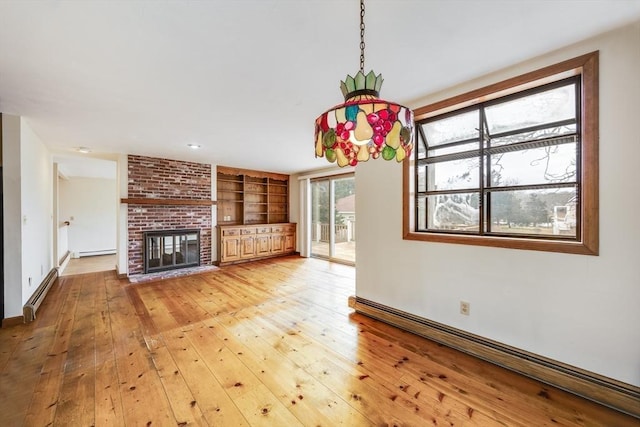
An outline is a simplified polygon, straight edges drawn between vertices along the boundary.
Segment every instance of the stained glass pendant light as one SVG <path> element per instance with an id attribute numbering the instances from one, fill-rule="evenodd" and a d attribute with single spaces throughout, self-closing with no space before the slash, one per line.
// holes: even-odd
<path id="1" fill-rule="evenodd" d="M 318 117 L 315 123 L 315 149 L 316 157 L 324 157 L 331 163 L 336 162 L 339 167 L 355 166 L 360 162 L 381 157 L 386 160 L 394 160 L 401 162 L 410 156 L 413 145 L 413 112 L 408 108 L 399 104 L 379 99 L 379 92 L 383 81 L 382 74 L 377 75 L 372 71 L 365 75 L 364 70 L 364 16 L 365 12 L 364 0 L 360 0 L 360 71 L 353 77 L 347 75 L 340 87 L 345 99 L 344 103 L 335 106 Z"/>

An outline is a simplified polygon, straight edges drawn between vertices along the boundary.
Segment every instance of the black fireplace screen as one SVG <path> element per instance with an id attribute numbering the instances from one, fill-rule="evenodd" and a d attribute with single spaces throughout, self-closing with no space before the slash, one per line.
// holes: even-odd
<path id="1" fill-rule="evenodd" d="M 144 250 L 144 268 L 145 273 L 195 266 L 200 264 L 199 230 L 165 230 L 161 231 L 144 232 L 145 249 Z"/>

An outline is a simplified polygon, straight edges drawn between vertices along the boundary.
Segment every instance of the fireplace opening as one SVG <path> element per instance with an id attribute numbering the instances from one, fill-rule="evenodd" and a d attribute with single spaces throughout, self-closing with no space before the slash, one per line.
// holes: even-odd
<path id="1" fill-rule="evenodd" d="M 151 231 L 144 233 L 144 240 L 145 244 L 144 253 L 144 272 L 147 273 L 196 266 L 200 265 L 200 230 L 173 230 Z"/>

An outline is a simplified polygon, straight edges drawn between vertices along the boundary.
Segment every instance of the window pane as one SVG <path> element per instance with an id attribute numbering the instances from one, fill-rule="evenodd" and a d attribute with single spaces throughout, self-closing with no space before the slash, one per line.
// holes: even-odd
<path id="1" fill-rule="evenodd" d="M 532 141 L 563 136 L 564 135 L 574 135 L 576 132 L 576 124 L 570 124 L 570 125 L 551 127 L 543 129 L 500 137 L 487 140 L 485 147 L 489 146 L 494 147 L 523 142 Z"/>
<path id="2" fill-rule="evenodd" d="M 576 188 L 561 188 L 557 189 L 493 192 L 489 193 L 490 202 L 491 232 L 496 233 L 560 236 L 576 237 L 576 217 L 577 195 Z"/>
<path id="3" fill-rule="evenodd" d="M 423 141 L 421 137 L 417 137 L 417 157 L 418 159 L 422 159 L 426 158 L 427 154 L 427 151 L 425 147 L 425 143 Z"/>
<path id="4" fill-rule="evenodd" d="M 418 230 L 426 230 L 426 196 L 422 196 L 417 198 L 417 224 Z"/>
<path id="5" fill-rule="evenodd" d="M 428 219 L 428 228 L 432 230 L 465 231 L 474 232 L 479 232 L 479 198 L 478 193 L 463 193 L 461 194 L 437 195 L 427 197 Z"/>
<path id="6" fill-rule="evenodd" d="M 576 181 L 576 143 L 536 148 L 491 155 L 491 186 L 529 185 L 534 184 L 543 184 Z"/>
<path id="7" fill-rule="evenodd" d="M 487 107 L 485 112 L 489 133 L 492 134 L 569 119 L 574 119 L 576 114 L 575 97 L 575 84 L 560 87 Z"/>
<path id="8" fill-rule="evenodd" d="M 435 163 L 427 165 L 427 179 L 428 191 L 437 191 L 459 189 L 477 189 L 479 186 L 479 159 L 476 157 L 466 159 Z"/>
<path id="9" fill-rule="evenodd" d="M 439 120 L 426 123 L 422 125 L 427 139 L 427 144 L 429 148 L 442 144 L 476 138 L 479 136 L 478 126 L 479 122 L 479 110 L 473 110 L 468 112 L 449 117 Z"/>
<path id="10" fill-rule="evenodd" d="M 461 153 L 463 152 L 475 150 L 477 151 L 479 148 L 479 142 L 478 141 L 474 142 L 466 143 L 452 146 L 448 146 L 444 148 L 429 149 L 428 154 L 431 157 L 439 156 L 447 154 Z"/>
<path id="11" fill-rule="evenodd" d="M 330 210 L 329 197 L 330 181 L 328 179 L 320 181 L 311 182 L 311 219 L 312 223 L 311 246 L 311 255 L 329 256 L 330 230 Z"/>
<path id="12" fill-rule="evenodd" d="M 426 190 L 426 165 L 422 166 L 417 166 L 417 170 L 418 176 L 417 183 L 418 181 L 417 190 L 419 192 L 425 192 Z"/>

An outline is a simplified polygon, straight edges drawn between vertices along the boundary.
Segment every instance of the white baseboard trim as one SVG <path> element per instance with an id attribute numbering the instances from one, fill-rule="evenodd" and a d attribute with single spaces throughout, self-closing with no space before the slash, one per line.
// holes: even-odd
<path id="1" fill-rule="evenodd" d="M 59 267 L 58 268 L 58 276 L 61 276 L 64 270 L 67 266 L 71 258 L 71 252 L 67 251 L 63 257 L 61 258 Z"/>

